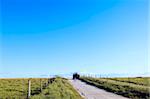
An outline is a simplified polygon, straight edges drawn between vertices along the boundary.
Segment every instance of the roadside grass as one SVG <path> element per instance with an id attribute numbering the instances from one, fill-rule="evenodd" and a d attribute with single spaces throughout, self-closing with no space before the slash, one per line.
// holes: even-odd
<path id="1" fill-rule="evenodd" d="M 108 78 L 96 78 L 86 77 L 82 77 L 79 79 L 91 85 L 96 86 L 96 87 L 101 88 L 114 93 L 125 96 L 126 97 L 128 97 L 132 99 L 149 99 L 150 97 L 149 98 L 149 93 L 150 87 L 146 86 L 139 85 L 131 83 L 118 81 L 114 80 L 109 79 L 111 78 L 106 79 Z"/>
<path id="2" fill-rule="evenodd" d="M 30 98 L 33 99 L 82 99 L 82 98 L 78 93 L 70 84 L 68 81 L 68 80 L 61 78 L 57 77 L 59 78 L 57 78 L 50 84 L 49 85 L 47 88 L 42 91 L 43 92 L 38 95 L 35 95 Z"/>

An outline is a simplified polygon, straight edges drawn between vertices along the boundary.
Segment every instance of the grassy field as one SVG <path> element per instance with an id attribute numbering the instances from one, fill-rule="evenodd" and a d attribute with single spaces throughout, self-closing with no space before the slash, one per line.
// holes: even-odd
<path id="1" fill-rule="evenodd" d="M 144 78 L 140 77 L 134 78 L 129 77 L 127 78 L 109 78 L 109 79 L 118 81 L 123 82 L 133 83 L 134 84 L 146 86 L 150 86 L 150 78 L 146 77 L 142 77 Z"/>
<path id="2" fill-rule="evenodd" d="M 96 86 L 96 87 L 101 88 L 114 93 L 125 96 L 126 97 L 128 97 L 132 99 L 149 99 L 149 97 L 150 85 L 147 83 L 150 78 L 146 77 L 148 78 L 130 78 L 130 81 L 135 82 L 133 83 L 129 82 L 127 79 L 126 81 L 124 80 L 129 78 L 98 78 L 86 77 L 82 77 L 79 79 L 89 84 Z"/>
<path id="3" fill-rule="evenodd" d="M 28 80 L 30 79 L 24 78 L 15 78 L 17 79 L 13 78 L 15 79 L 0 79 L 0 99 L 13 99 L 11 98 L 16 99 L 21 99 L 19 98 L 25 99 L 27 97 L 28 89 Z M 41 92 L 40 91 L 41 83 L 42 83 L 43 88 L 45 84 L 46 83 L 48 82 L 48 78 L 33 78 L 29 80 L 31 80 L 31 95 L 37 94 Z"/>
<path id="4" fill-rule="evenodd" d="M 31 81 L 31 99 L 33 98 L 34 99 L 60 99 L 60 97 L 63 97 L 63 99 L 81 99 L 80 95 L 79 95 L 65 79 L 59 78 L 53 79 L 55 78 L 50 79 L 50 83 L 48 85 L 48 78 L 32 78 Z M 19 79 L 0 79 L 0 99 L 25 99 L 27 98 L 28 88 L 28 80 L 30 79 L 25 79 L 21 78 Z M 41 84 L 43 89 L 41 93 Z"/>

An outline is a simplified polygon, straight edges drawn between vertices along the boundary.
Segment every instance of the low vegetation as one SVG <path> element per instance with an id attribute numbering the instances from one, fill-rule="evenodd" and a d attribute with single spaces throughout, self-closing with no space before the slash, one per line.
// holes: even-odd
<path id="1" fill-rule="evenodd" d="M 150 86 L 150 78 L 148 77 L 134 77 L 136 78 L 130 77 L 126 77 L 128 78 L 109 78 L 109 79 L 118 81 L 123 82 L 133 83 L 134 84 L 146 86 Z"/>
<path id="2" fill-rule="evenodd" d="M 130 83 L 128 81 L 125 81 L 123 80 L 123 81 L 121 81 L 122 79 L 126 79 L 126 78 L 117 78 L 117 81 L 116 78 L 115 79 L 110 79 L 110 78 L 92 78 L 92 77 L 81 77 L 80 80 L 84 81 L 85 82 L 89 84 L 93 85 L 99 88 L 101 88 L 107 90 L 107 91 L 113 92 L 113 93 L 116 93 L 116 94 L 122 95 L 126 97 L 128 97 L 132 99 L 149 99 L 149 90 L 150 90 L 150 86 L 148 84 L 145 83 L 149 80 L 149 78 L 141 78 L 141 79 L 147 79 L 147 80 L 144 80 L 145 82 L 144 82 L 143 85 L 141 85 L 141 80 L 140 80 L 140 84 Z M 132 81 L 134 81 L 136 78 L 133 78 L 133 80 Z M 137 79 L 140 79 L 140 78 L 137 78 Z M 138 83 L 138 81 L 135 82 Z M 147 85 L 144 85 L 144 83 Z M 130 79 L 131 80 L 131 78 Z"/>
<path id="3" fill-rule="evenodd" d="M 82 99 L 81 97 L 76 91 L 70 84 L 66 79 L 58 78 L 56 79 L 55 79 L 53 83 L 49 85 L 46 89 L 43 90 L 41 94 L 33 96 L 33 97 L 30 98 L 33 99 Z"/>
<path id="4" fill-rule="evenodd" d="M 67 81 L 68 80 L 64 79 L 58 77 L 56 78 L 50 78 L 52 79 L 44 78 L 34 78 L 30 79 L 31 82 L 31 99 L 81 99 L 80 95 L 77 93 Z M 29 79 L 19 78 L 21 79 L 16 78 L 18 79 L 0 79 L 0 99 L 27 99 L 28 91 L 28 81 Z M 42 86 L 42 91 L 41 88 L 41 84 Z M 48 84 L 49 79 L 50 81 Z"/>
<path id="5" fill-rule="evenodd" d="M 0 99 L 23 99 L 27 98 L 28 88 L 28 80 L 30 79 L 24 78 L 19 78 L 15 79 L 15 78 L 13 79 L 0 79 Z M 41 82 L 39 81 L 42 81 L 44 87 L 44 82 L 45 84 L 48 80 L 48 78 L 40 78 L 42 79 L 38 78 L 33 78 L 29 80 L 31 80 L 31 94 L 37 94 L 35 93 L 39 92 L 40 88 L 40 84 Z"/>

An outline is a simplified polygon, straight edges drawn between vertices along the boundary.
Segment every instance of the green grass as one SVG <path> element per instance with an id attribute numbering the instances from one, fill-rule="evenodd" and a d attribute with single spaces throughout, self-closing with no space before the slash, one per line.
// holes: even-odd
<path id="1" fill-rule="evenodd" d="M 101 88 L 114 93 L 125 96 L 126 97 L 128 97 L 132 99 L 149 99 L 149 92 L 150 88 L 149 86 L 145 86 L 137 84 L 125 82 L 117 81 L 118 80 L 113 80 L 109 78 L 97 78 L 85 77 L 81 77 L 80 79 L 85 82 L 92 85 L 97 86 L 95 87 Z"/>
<path id="2" fill-rule="evenodd" d="M 132 77 L 128 78 L 130 77 L 126 78 L 128 77 L 124 78 L 111 78 L 109 79 L 118 81 L 131 83 L 139 85 L 148 86 L 150 86 L 150 77 L 135 77 L 137 78 Z"/>
<path id="3" fill-rule="evenodd" d="M 24 78 L 26 79 L 22 78 L 16 78 L 12 79 L 0 79 L 0 99 L 26 99 L 28 91 L 28 80 L 30 79 Z M 31 81 L 31 94 L 36 94 L 37 92 L 39 93 L 40 89 L 39 91 L 40 87 L 40 80 L 42 80 L 43 84 L 48 81 L 48 78 L 40 78 L 42 79 L 38 78 L 32 78 Z"/>
<path id="4" fill-rule="evenodd" d="M 49 85 L 46 89 L 44 89 L 42 93 L 38 95 L 36 95 L 30 98 L 33 99 L 82 99 L 81 97 L 76 91 L 70 84 L 66 79 L 58 78 L 56 78 L 53 83 Z"/>
<path id="5" fill-rule="evenodd" d="M 81 97 L 73 88 L 68 82 L 66 79 L 63 79 L 58 77 L 56 78 L 52 78 L 50 79 L 50 83 L 46 86 L 44 84 L 48 82 L 48 78 L 32 78 L 31 81 L 31 99 L 81 99 Z M 0 79 L 0 99 L 27 99 L 28 87 L 28 80 L 30 79 L 19 78 L 21 79 L 15 78 L 17 79 Z M 41 83 L 42 81 L 42 85 L 43 89 L 41 93 L 40 87 L 41 89 Z"/>

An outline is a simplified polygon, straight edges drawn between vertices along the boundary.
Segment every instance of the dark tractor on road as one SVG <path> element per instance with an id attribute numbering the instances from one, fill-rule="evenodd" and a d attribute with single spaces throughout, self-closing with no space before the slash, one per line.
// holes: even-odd
<path id="1" fill-rule="evenodd" d="M 73 81 L 75 79 L 79 79 L 80 75 L 78 73 L 74 73 L 73 76 Z"/>

